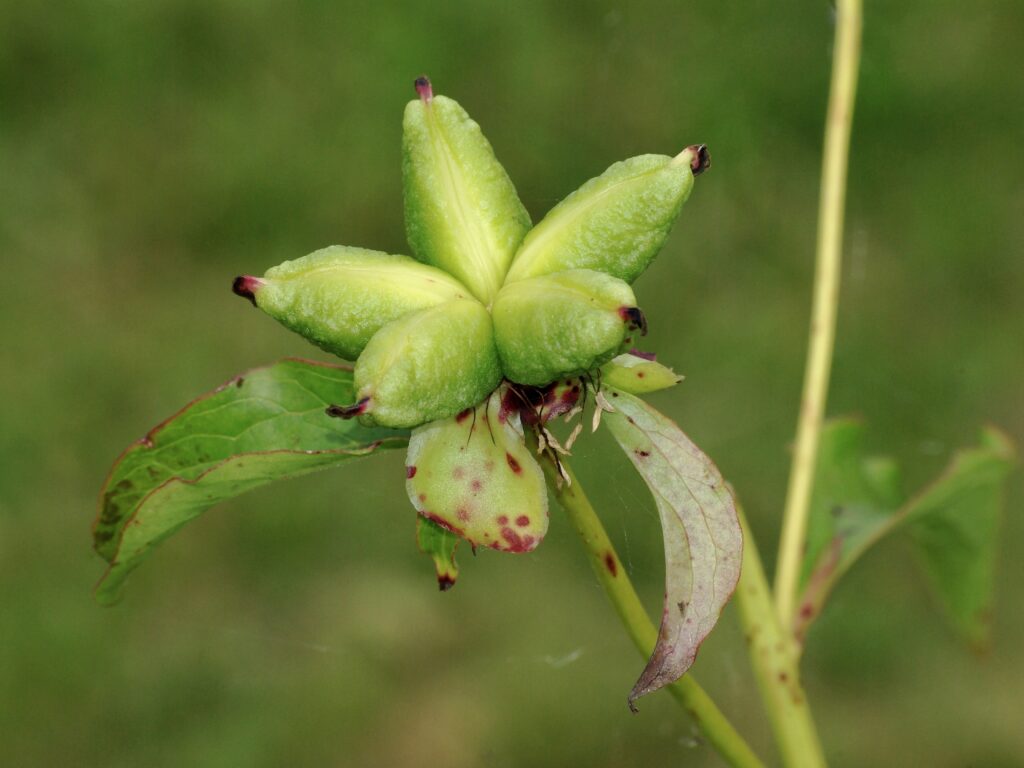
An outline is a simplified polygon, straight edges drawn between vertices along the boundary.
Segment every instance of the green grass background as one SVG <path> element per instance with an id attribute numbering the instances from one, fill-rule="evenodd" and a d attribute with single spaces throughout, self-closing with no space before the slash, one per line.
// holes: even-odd
<path id="1" fill-rule="evenodd" d="M 400 118 L 415 76 L 425 72 L 480 121 L 534 218 L 618 158 L 706 141 L 714 157 L 661 256 L 636 287 L 652 325 L 649 346 L 688 377 L 679 388 L 651 398 L 705 448 L 740 491 L 768 562 L 772 564 L 800 384 L 809 306 L 821 137 L 832 29 L 828 4 L 696 1 L 359 3 L 180 0 L 25 3 L 1 0 L 0 21 L 0 764 L 6 766 L 709 766 L 721 764 L 669 698 L 651 697 L 631 716 L 625 696 L 641 667 L 559 512 L 542 547 L 530 556 L 462 553 L 463 575 L 454 592 L 438 594 L 428 560 L 416 552 L 399 452 L 251 494 L 215 510 L 170 541 L 134 576 L 123 604 L 103 610 L 89 594 L 103 567 L 90 548 L 89 527 L 104 473 L 122 448 L 189 399 L 244 369 L 287 355 L 322 356 L 230 294 L 231 279 L 335 242 L 404 252 L 399 162 Z M 863 415 L 873 448 L 903 460 L 911 489 L 926 480 L 987 420 L 1024 436 L 1024 83 L 1020 68 L 1024 7 L 1018 0 L 868 2 L 861 84 L 853 138 L 843 287 L 830 413 Z M 884 543 L 841 585 L 810 639 L 805 679 L 833 765 L 1024 766 L 1024 596 L 1020 476 L 1009 487 L 992 653 L 973 657 L 948 632 L 901 539 Z M 662 590 L 659 530 L 652 502 L 606 435 L 582 441 L 575 461 L 647 602 L 655 609 Z M 754 690 L 733 608 L 701 652 L 694 672 L 756 746 L 771 757 L 770 734 Z"/>

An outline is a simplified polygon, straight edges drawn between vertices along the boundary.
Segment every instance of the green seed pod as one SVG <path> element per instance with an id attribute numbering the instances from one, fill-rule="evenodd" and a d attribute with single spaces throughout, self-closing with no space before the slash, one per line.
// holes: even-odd
<path id="1" fill-rule="evenodd" d="M 403 181 L 407 237 L 414 256 L 422 261 L 442 268 L 463 282 L 481 302 L 488 305 L 501 286 L 509 263 L 532 223 L 511 181 L 479 127 L 455 100 L 433 95 L 429 81 L 422 77 L 416 84 L 421 99 L 409 103 L 405 111 L 403 126 Z"/>
<path id="2" fill-rule="evenodd" d="M 644 394 L 668 388 L 679 383 L 683 377 L 675 373 L 672 369 L 646 357 L 630 353 L 617 356 L 601 367 L 601 384 L 633 394 Z"/>
<path id="3" fill-rule="evenodd" d="M 453 415 L 479 402 L 500 384 L 502 374 L 494 343 L 491 319 L 485 308 L 475 299 L 455 299 L 444 304 L 411 313 L 386 325 L 370 340 L 355 366 L 354 379 L 358 402 L 350 406 L 330 406 L 328 414 L 342 418 L 361 416 L 365 423 L 397 428 L 408 428 Z"/>
<path id="4" fill-rule="evenodd" d="M 504 387 L 485 402 L 456 416 L 424 425 L 413 432 L 409 445 L 406 469 L 407 491 L 414 506 L 421 515 L 478 546 L 513 552 L 525 552 L 533 550 L 545 535 L 548 525 L 548 505 L 543 472 L 525 445 L 518 415 L 502 408 Z"/>
<path id="5" fill-rule="evenodd" d="M 496 344 L 506 378 L 520 384 L 542 386 L 556 379 L 580 374 L 593 369 L 613 357 L 622 343 L 628 325 L 643 325 L 643 316 L 635 306 L 635 297 L 629 285 L 621 280 L 593 270 L 571 270 L 519 281 L 506 285 L 498 294 L 492 308 Z"/>
<path id="6" fill-rule="evenodd" d="M 692 188 L 694 175 L 709 165 L 706 149 L 702 146 L 688 148 L 674 158 L 660 155 L 644 155 L 616 163 L 598 177 L 591 179 L 557 205 L 527 235 L 517 253 L 507 276 L 506 283 L 575 268 L 583 268 L 601 271 L 631 283 L 644 271 L 660 249 Z"/>
<path id="7" fill-rule="evenodd" d="M 470 298 L 469 291 L 445 272 L 407 257 L 358 248 L 332 246 L 269 269 L 264 278 L 242 277 L 236 279 L 233 289 L 272 317 L 325 350 L 346 359 L 355 360 L 375 333 L 386 324 L 412 312 L 459 298 Z"/>

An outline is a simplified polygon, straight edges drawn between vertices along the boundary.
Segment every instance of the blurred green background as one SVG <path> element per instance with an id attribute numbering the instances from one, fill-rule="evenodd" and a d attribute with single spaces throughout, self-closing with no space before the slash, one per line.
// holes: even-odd
<path id="1" fill-rule="evenodd" d="M 544 545 L 531 556 L 464 553 L 457 589 L 438 594 L 429 561 L 416 551 L 400 452 L 251 494 L 211 512 L 168 543 L 134 576 L 122 605 L 102 610 L 89 594 L 103 567 L 90 548 L 89 529 L 101 480 L 121 449 L 180 405 L 240 371 L 286 355 L 323 356 L 230 294 L 231 279 L 335 242 L 405 252 L 399 169 L 400 118 L 415 76 L 425 73 L 480 121 L 534 218 L 614 160 L 706 141 L 714 157 L 661 256 L 636 287 L 653 326 L 648 345 L 688 377 L 681 387 L 652 398 L 701 444 L 738 488 L 771 565 L 798 399 L 808 316 L 820 149 L 832 31 L 828 4 L 751 2 L 361 3 L 181 0 L 24 3 L 0 1 L 0 325 L 0 764 L 7 766 L 529 766 L 721 765 L 668 696 L 651 697 L 633 717 L 624 700 L 641 667 L 559 512 Z M 852 156 L 843 290 L 830 413 L 860 413 L 870 425 L 871 447 L 902 459 L 911 489 L 930 478 L 985 420 L 1024 436 L 1024 81 L 1021 77 L 1022 2 L 869 1 Z M 1009 490 L 993 650 L 985 659 L 969 655 L 948 632 L 901 539 L 883 543 L 840 587 L 810 640 L 805 679 L 833 765 L 1024 766 L 1024 595 L 1020 475 Z M 661 594 L 660 534 L 651 499 L 605 435 L 582 441 L 575 462 L 647 601 L 655 609 Z M 774 759 L 732 607 L 696 663 L 695 673 L 756 746 Z"/>

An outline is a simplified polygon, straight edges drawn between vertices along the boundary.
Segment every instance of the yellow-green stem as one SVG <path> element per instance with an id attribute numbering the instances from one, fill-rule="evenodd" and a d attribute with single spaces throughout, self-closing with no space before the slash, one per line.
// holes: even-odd
<path id="1" fill-rule="evenodd" d="M 563 459 L 561 463 L 570 481 L 565 484 L 548 456 L 542 462 L 548 484 L 581 539 L 595 573 L 630 637 L 645 660 L 650 656 L 657 638 L 657 631 L 644 608 L 601 522 L 572 471 Z M 703 735 L 730 765 L 740 768 L 763 768 L 763 764 L 709 696 L 692 677 L 689 673 L 667 688 L 673 696 L 693 718 Z"/>
<path id="2" fill-rule="evenodd" d="M 788 628 L 793 616 L 799 572 L 804 548 L 813 478 L 822 422 L 824 414 L 832 359 L 839 291 L 845 196 L 850 137 L 860 54 L 861 24 L 861 0 L 836 0 L 836 27 L 829 101 L 826 119 L 819 207 L 815 284 L 807 361 L 793 458 L 787 491 L 775 584 L 776 611 L 781 625 Z"/>
<path id="3" fill-rule="evenodd" d="M 780 624 L 773 609 L 770 592 L 758 551 L 742 511 L 737 507 L 743 532 L 744 546 L 740 581 L 735 595 L 748 647 L 751 663 L 784 765 L 790 768 L 824 768 L 826 762 L 800 679 L 797 646 L 787 624 Z"/>

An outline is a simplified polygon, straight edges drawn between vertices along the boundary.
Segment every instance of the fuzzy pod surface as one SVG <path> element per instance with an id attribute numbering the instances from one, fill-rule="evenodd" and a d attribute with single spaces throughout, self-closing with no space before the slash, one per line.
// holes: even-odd
<path id="1" fill-rule="evenodd" d="M 325 350 L 344 359 L 355 360 L 375 333 L 388 323 L 412 312 L 460 298 L 470 298 L 469 290 L 445 272 L 407 257 L 360 248 L 331 246 L 269 269 L 263 278 L 254 279 L 251 297 L 256 306 L 288 328 Z"/>
<path id="2" fill-rule="evenodd" d="M 530 218 L 505 170 L 496 158 L 491 146 L 478 125 L 455 100 L 442 96 L 434 96 L 428 83 L 417 82 L 420 98 L 407 104 L 403 122 L 403 182 L 406 230 L 408 242 L 416 258 L 443 269 L 463 282 L 482 303 L 489 304 L 501 286 L 512 258 L 531 225 Z"/>
<path id="3" fill-rule="evenodd" d="M 506 283 L 575 268 L 594 269 L 632 283 L 647 267 L 660 250 L 693 186 L 692 151 L 688 149 L 674 157 L 652 154 L 635 157 L 613 164 L 603 174 L 588 181 L 558 204 L 526 236 L 515 257 L 506 279 Z"/>
<path id="4" fill-rule="evenodd" d="M 612 358 L 624 340 L 627 326 L 636 313 L 634 292 L 624 281 L 593 270 L 577 269 L 522 280 L 506 285 L 499 293 L 492 308 L 496 342 L 505 377 L 516 383 L 541 386 L 561 377 L 577 375 L 593 369 Z"/>
<path id="5" fill-rule="evenodd" d="M 498 386 L 503 376 L 495 347 L 491 319 L 486 309 L 475 299 L 455 299 L 446 303 L 409 314 L 386 325 L 374 335 L 360 356 L 355 367 L 356 410 L 337 415 L 359 415 L 366 423 L 397 428 L 408 428 L 451 415 L 479 403 Z"/>

